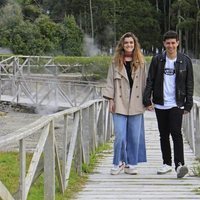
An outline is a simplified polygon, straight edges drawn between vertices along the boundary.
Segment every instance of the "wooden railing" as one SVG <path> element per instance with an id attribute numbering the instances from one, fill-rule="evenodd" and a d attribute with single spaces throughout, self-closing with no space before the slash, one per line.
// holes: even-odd
<path id="1" fill-rule="evenodd" d="M 200 158 L 200 101 L 195 99 L 193 107 L 190 113 L 185 115 L 184 114 L 183 123 L 183 132 L 185 137 L 194 153 L 197 158 Z"/>
<path id="2" fill-rule="evenodd" d="M 86 81 L 87 74 L 85 74 L 83 69 L 79 69 L 80 66 L 65 66 L 55 63 L 53 57 L 43 56 L 12 56 L 1 61 L 0 62 L 0 100 L 5 101 L 10 101 L 16 103 L 23 104 L 27 104 L 31 105 L 35 107 L 45 106 L 62 107 L 70 107 L 79 106 L 89 100 L 94 99 L 101 98 L 102 94 L 101 95 L 102 86 L 96 82 L 90 81 Z M 72 73 L 67 72 L 73 67 L 74 72 Z"/>
<path id="3" fill-rule="evenodd" d="M 73 159 L 74 160 L 76 170 L 81 174 L 82 163 L 89 163 L 89 157 L 91 153 L 95 151 L 96 147 L 104 143 L 110 139 L 112 132 L 112 122 L 108 110 L 108 102 L 101 99 L 97 100 L 92 100 L 79 107 L 75 107 L 50 115 L 42 117 L 33 123 L 13 133 L 0 137 L 0 147 L 8 146 L 13 143 L 19 143 L 20 171 L 18 194 L 17 192 L 14 196 L 0 180 L 0 198 L 4 200 L 11 200 L 18 199 L 23 200 L 27 199 L 32 183 L 37 179 L 39 172 L 44 170 L 44 200 L 55 200 L 55 177 L 58 177 L 60 190 L 63 194 L 67 187 Z M 39 134 L 39 138 L 37 144 L 33 150 L 33 155 L 28 170 L 26 170 L 26 138 L 30 137 Z M 63 125 L 63 129 L 56 128 L 58 122 Z M 61 143 L 58 142 L 57 138 L 59 134 Z"/>

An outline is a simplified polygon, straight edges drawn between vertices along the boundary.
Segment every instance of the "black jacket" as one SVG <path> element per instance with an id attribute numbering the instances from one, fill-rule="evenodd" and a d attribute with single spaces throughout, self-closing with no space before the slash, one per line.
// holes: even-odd
<path id="1" fill-rule="evenodd" d="M 178 53 L 176 62 L 174 63 L 175 67 L 176 78 L 175 82 L 176 86 L 176 102 L 178 107 L 180 107 L 184 106 L 184 110 L 189 111 L 190 111 L 193 105 L 193 91 L 194 87 L 193 72 L 193 68 L 191 60 L 187 55 L 180 53 Z M 145 107 L 149 106 L 153 103 L 157 104 L 164 105 L 163 83 L 164 77 L 164 71 L 166 59 L 166 52 L 161 53 L 163 54 L 159 54 L 153 57 L 150 65 L 145 89 L 143 99 L 143 103 Z M 151 100 L 152 97 L 152 102 Z"/>

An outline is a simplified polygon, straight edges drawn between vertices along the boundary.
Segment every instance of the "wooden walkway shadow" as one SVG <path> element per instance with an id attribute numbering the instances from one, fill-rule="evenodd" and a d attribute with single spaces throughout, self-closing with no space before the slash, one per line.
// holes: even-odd
<path id="1" fill-rule="evenodd" d="M 93 174 L 89 175 L 89 179 L 87 183 L 84 187 L 82 191 L 77 194 L 75 199 L 82 200 L 94 200 L 98 199 L 103 200 L 108 200 L 106 199 L 115 200 L 134 199 L 141 200 L 145 199 L 152 200 L 164 199 L 168 200 L 170 199 L 177 200 L 184 199 L 191 200 L 200 199 L 200 194 L 198 195 L 195 191 L 200 185 L 200 178 L 192 175 L 192 165 L 195 160 L 195 157 L 186 141 L 184 145 L 185 149 L 185 161 L 187 165 L 190 169 L 190 173 L 182 179 L 177 179 L 174 169 L 171 173 L 163 175 L 157 175 L 156 172 L 157 168 L 162 164 L 161 157 L 159 140 L 159 136 L 157 128 L 157 123 L 155 117 L 155 113 L 151 112 L 146 112 L 145 115 L 146 142 L 147 146 L 147 155 L 148 163 L 142 163 L 138 165 L 139 175 L 128 175 L 123 173 L 123 172 L 118 175 L 110 175 L 110 169 L 112 166 L 112 157 L 113 153 L 112 151 L 105 153 L 104 158 L 102 158 L 98 165 L 95 169 Z"/>

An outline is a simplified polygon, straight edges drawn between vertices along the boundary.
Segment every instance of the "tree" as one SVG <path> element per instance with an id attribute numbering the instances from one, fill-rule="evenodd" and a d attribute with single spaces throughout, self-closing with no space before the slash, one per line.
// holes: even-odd
<path id="1" fill-rule="evenodd" d="M 197 8 L 196 17 L 195 21 L 196 19 L 196 24 L 195 39 L 195 57 L 198 58 L 200 57 L 200 52 L 199 54 L 200 50 L 200 36 L 199 31 L 200 25 L 199 27 L 200 17 L 200 2 L 197 0 L 196 1 L 196 6 Z"/>
<path id="2" fill-rule="evenodd" d="M 197 30 L 198 26 L 196 26 L 196 21 L 198 13 L 198 9 L 196 5 L 196 0 L 187 1 L 185 0 L 176 0 L 178 1 L 174 1 L 172 5 L 172 26 L 176 28 L 179 33 L 179 41 L 180 39 L 179 49 L 180 51 L 184 51 L 192 57 L 193 57 L 195 52 L 192 50 L 195 49 L 195 43 L 197 42 L 198 45 L 198 40 L 197 39 L 195 40 L 197 34 L 199 33 L 196 33 L 196 28 Z"/>
<path id="3" fill-rule="evenodd" d="M 42 12 L 40 8 L 37 6 L 32 4 L 30 5 L 26 5 L 22 7 L 22 11 L 24 16 L 24 19 L 27 20 L 34 22 L 36 18 L 37 19 L 42 13 Z"/>
<path id="4" fill-rule="evenodd" d="M 117 15 L 117 34 L 118 38 L 124 33 L 128 31 L 131 31 L 136 34 L 136 35 L 139 39 L 142 47 L 145 51 L 147 53 L 151 53 L 151 52 L 156 50 L 156 48 L 160 48 L 158 41 L 160 41 L 160 32 L 159 21 L 157 20 L 158 14 L 156 11 L 147 0 L 142 1 L 134 1 L 130 0 L 128 1 L 122 1 L 121 0 L 120 7 L 124 9 L 119 9 L 119 13 Z M 129 14 L 132 13 L 131 15 Z"/>
<path id="5" fill-rule="evenodd" d="M 5 6 L 0 8 L 0 38 L 1 38 L 0 42 L 0 46 L 12 49 L 12 45 L 10 42 L 10 38 L 14 28 L 16 27 L 23 22 L 23 16 L 21 12 L 21 8 L 16 4 L 11 4 L 7 3 Z"/>
<path id="6" fill-rule="evenodd" d="M 6 26 L 11 27 L 16 26 L 23 21 L 23 17 L 20 6 L 16 4 L 9 4 L 9 3 L 4 6 L 5 7 L 0 8 L 0 27 Z"/>
<path id="7" fill-rule="evenodd" d="M 52 54 L 59 52 L 61 49 L 60 44 L 61 38 L 59 34 L 60 32 L 60 24 L 54 22 L 48 17 L 50 16 L 44 15 L 40 15 L 40 17 L 35 20 L 35 24 L 39 30 L 42 38 L 44 39 L 46 44 L 43 50 L 45 53 Z"/>
<path id="8" fill-rule="evenodd" d="M 49 43 L 45 40 L 47 39 L 43 39 L 37 26 L 27 21 L 28 22 L 24 22 L 15 27 L 12 32 L 12 35 L 10 35 L 10 46 L 13 52 L 13 53 L 17 54 L 28 55 L 44 55 L 44 50 L 46 46 Z"/>
<path id="9" fill-rule="evenodd" d="M 83 34 L 93 37 L 95 44 L 101 52 L 107 52 L 116 45 L 117 39 L 124 33 L 128 31 L 134 32 L 139 38 L 142 48 L 146 54 L 154 53 L 157 49 L 162 50 L 162 41 L 161 36 L 169 29 L 178 30 L 180 37 L 180 48 L 187 52 L 192 56 L 198 57 L 200 52 L 199 23 L 200 17 L 199 0 L 128 0 L 92 0 L 16 0 L 0 0 L 0 38 L 1 36 L 0 45 L 11 46 L 10 40 L 10 36 L 16 26 L 26 26 L 30 29 L 31 27 L 36 29 L 37 34 L 33 31 L 35 35 L 40 35 L 47 45 L 38 45 L 43 49 L 42 53 L 51 54 L 63 53 L 67 55 L 81 55 L 83 47 Z M 18 35 L 26 33 L 18 30 Z M 29 26 L 30 22 L 34 26 Z M 76 47 L 78 40 L 78 47 Z"/>
<path id="10" fill-rule="evenodd" d="M 6 5 L 8 2 L 7 0 L 1 0 L 0 3 L 0 8 Z"/>
<path id="11" fill-rule="evenodd" d="M 80 29 L 77 25 L 75 21 L 75 20 L 74 16 L 67 16 L 64 18 L 63 25 L 63 33 L 62 31 L 63 37 L 61 41 L 62 49 L 62 51 L 63 53 L 68 56 L 78 56 L 82 55 L 83 51 L 83 34 Z"/>

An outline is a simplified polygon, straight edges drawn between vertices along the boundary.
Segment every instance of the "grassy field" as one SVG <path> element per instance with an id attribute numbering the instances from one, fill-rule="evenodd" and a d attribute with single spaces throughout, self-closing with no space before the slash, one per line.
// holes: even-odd
<path id="1" fill-rule="evenodd" d="M 102 146 L 98 148 L 97 148 L 95 153 L 91 155 L 90 159 L 90 163 L 89 165 L 85 164 L 84 163 L 82 169 L 83 175 L 79 176 L 75 171 L 73 167 L 72 168 L 70 175 L 69 184 L 63 196 L 58 187 L 58 182 L 56 179 L 56 200 L 68 200 L 73 199 L 74 195 L 79 191 L 80 191 L 83 186 L 87 180 L 88 173 L 91 173 L 102 154 L 100 153 L 111 148 L 109 144 L 106 144 Z M 0 180 L 9 190 L 12 194 L 16 194 L 18 190 L 19 186 L 19 154 L 16 152 L 1 152 L 0 155 Z M 28 200 L 43 200 L 44 198 L 43 176 L 42 174 L 32 186 L 28 196 Z M 32 157 L 32 154 L 27 154 L 27 169 L 28 167 Z"/>

